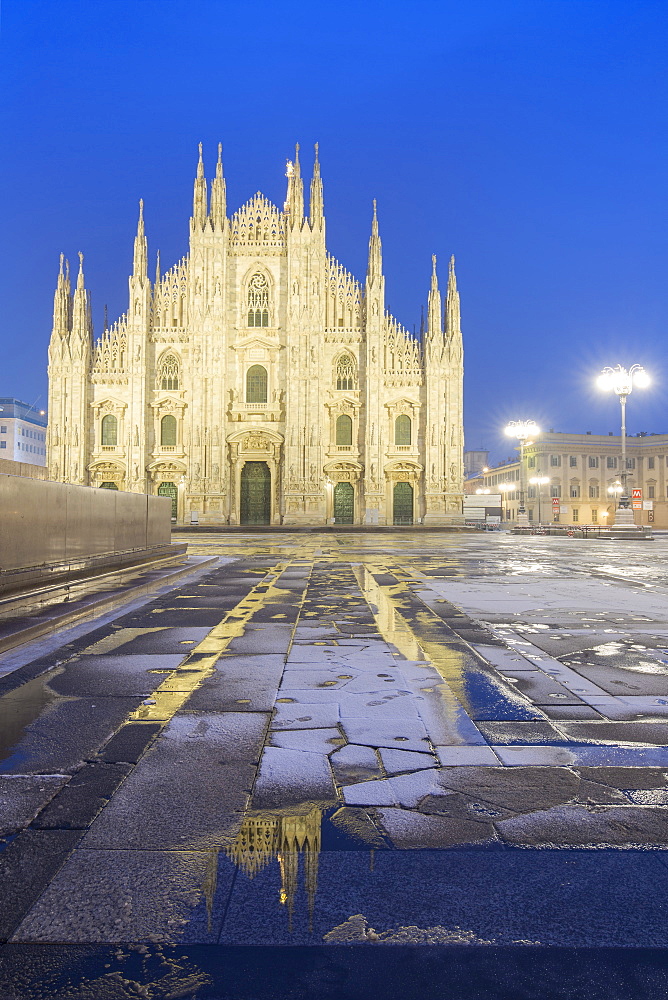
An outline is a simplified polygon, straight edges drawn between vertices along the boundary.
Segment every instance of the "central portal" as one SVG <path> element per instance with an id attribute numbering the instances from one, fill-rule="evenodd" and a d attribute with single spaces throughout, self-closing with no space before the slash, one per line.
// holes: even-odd
<path id="1" fill-rule="evenodd" d="M 245 525 L 270 525 L 271 509 L 271 475 L 270 470 L 266 462 L 255 462 L 251 461 L 244 464 L 241 475 L 240 524 Z"/>
<path id="2" fill-rule="evenodd" d="M 351 483 L 347 482 L 338 482 L 334 489 L 334 514 L 335 522 L 341 524 L 352 524 L 354 521 L 354 489 Z"/>

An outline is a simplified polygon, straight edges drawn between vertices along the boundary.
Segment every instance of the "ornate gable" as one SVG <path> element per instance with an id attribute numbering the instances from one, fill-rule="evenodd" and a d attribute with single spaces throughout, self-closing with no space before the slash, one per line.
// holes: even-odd
<path id="1" fill-rule="evenodd" d="M 230 228 L 232 248 L 241 249 L 246 246 L 254 253 L 258 248 L 284 250 L 286 246 L 284 216 L 261 192 L 257 192 L 252 198 L 233 215 Z"/>

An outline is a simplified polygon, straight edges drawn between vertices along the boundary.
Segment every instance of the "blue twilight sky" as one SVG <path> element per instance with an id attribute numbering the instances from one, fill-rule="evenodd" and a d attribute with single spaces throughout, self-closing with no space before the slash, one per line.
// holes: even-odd
<path id="1" fill-rule="evenodd" d="M 629 431 L 668 431 L 665 388 L 668 380 L 667 101 L 668 3 L 649 0 L 237 0 L 2 0 L 1 128 L 5 140 L 0 182 L 5 262 L 1 272 L 0 395 L 46 402 L 46 358 L 58 254 L 84 251 L 97 333 L 107 302 L 111 320 L 125 309 L 138 197 L 144 197 L 150 255 L 160 247 L 164 269 L 185 254 L 197 142 L 204 141 L 207 176 L 213 175 L 216 142 L 223 140 L 230 211 L 259 189 L 282 205 L 285 163 L 299 139 L 306 175 L 310 173 L 313 141 L 320 143 L 330 250 L 359 277 L 364 277 L 372 198 L 378 198 L 388 306 L 410 330 L 419 320 L 429 283 L 431 253 L 437 253 L 443 283 L 449 254 L 456 254 L 465 343 L 467 447 L 488 447 L 500 459 L 510 451 L 499 430 L 508 419 L 533 417 L 547 429 L 604 432 L 618 429 L 617 403 L 591 390 L 593 377 L 604 364 L 643 364 L 655 374 L 653 389 L 635 392 L 629 406 Z"/>

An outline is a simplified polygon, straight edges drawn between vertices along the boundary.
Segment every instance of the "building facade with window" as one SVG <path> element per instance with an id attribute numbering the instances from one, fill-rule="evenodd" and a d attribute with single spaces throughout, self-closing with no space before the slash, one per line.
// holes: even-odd
<path id="1" fill-rule="evenodd" d="M 44 411 L 36 411 L 34 407 L 12 397 L 0 398 L 0 459 L 35 466 L 46 467 L 47 421 Z"/>
<path id="2" fill-rule="evenodd" d="M 49 351 L 49 470 L 54 480 L 172 496 L 174 516 L 181 522 L 252 524 L 398 523 L 461 524 L 463 483 L 462 342 L 454 260 L 450 261 L 444 311 L 433 258 L 426 330 L 420 343 L 386 310 L 381 241 L 374 207 L 366 277 L 361 283 L 327 252 L 322 187 L 317 149 L 306 216 L 298 150 L 287 170 L 287 198 L 281 211 L 259 193 L 228 218 L 220 148 L 215 177 L 208 192 L 200 146 L 188 254 L 166 273 L 149 280 L 142 202 L 135 242 L 128 311 L 94 342 L 82 255 L 74 294 L 62 256 Z"/>
<path id="3" fill-rule="evenodd" d="M 526 507 L 530 522 L 555 522 L 570 524 L 603 525 L 614 521 L 616 495 L 608 492 L 609 488 L 621 483 L 621 438 L 617 435 L 570 434 L 555 432 L 546 432 L 525 447 Z M 633 488 L 640 491 L 634 515 L 635 524 L 668 528 L 668 434 L 642 434 L 627 438 L 627 487 L 631 497 Z M 477 481 L 467 480 L 467 488 L 474 493 L 477 488 L 488 488 L 495 493 L 503 486 L 505 520 L 516 520 L 520 499 L 520 475 L 519 460 L 506 462 L 480 475 Z M 530 484 L 531 478 L 546 478 L 548 483 Z"/>

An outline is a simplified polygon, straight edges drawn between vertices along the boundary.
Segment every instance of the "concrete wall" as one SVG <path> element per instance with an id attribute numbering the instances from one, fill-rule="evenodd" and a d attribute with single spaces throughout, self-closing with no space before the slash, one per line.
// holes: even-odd
<path id="1" fill-rule="evenodd" d="M 49 479 L 48 469 L 44 466 L 41 466 L 28 463 L 19 462 L 3 458 L 0 458 L 0 474 L 27 477 L 43 480 Z"/>
<path id="2" fill-rule="evenodd" d="M 0 474 L 0 570 L 3 574 L 9 571 L 32 567 L 84 563 L 91 558 L 169 545 L 171 538 L 171 502 L 169 498 L 86 487 Z"/>

